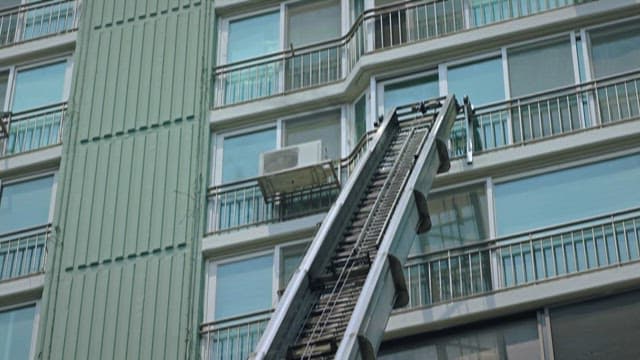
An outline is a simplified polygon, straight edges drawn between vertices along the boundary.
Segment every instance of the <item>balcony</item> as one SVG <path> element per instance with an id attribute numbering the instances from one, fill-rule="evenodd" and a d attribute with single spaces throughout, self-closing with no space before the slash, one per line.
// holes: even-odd
<path id="1" fill-rule="evenodd" d="M 483 0 L 479 1 L 463 0 L 410 0 L 367 10 L 355 20 L 349 32 L 340 38 L 299 48 L 293 48 L 263 56 L 216 67 L 213 74 L 214 92 L 213 109 L 324 85 L 343 80 L 350 74 L 362 56 L 404 45 L 419 42 L 495 23 L 523 17 L 594 0 Z"/>
<path id="2" fill-rule="evenodd" d="M 471 130 L 473 135 L 471 139 L 467 138 L 467 126 L 461 119 L 453 126 L 451 138 L 451 152 L 453 157 L 463 157 L 467 152 L 467 143 L 472 143 L 473 153 L 482 153 L 512 146 L 519 146 L 543 140 L 638 118 L 640 114 L 640 71 L 634 71 L 597 80 L 505 101 L 476 108 Z"/>
<path id="3" fill-rule="evenodd" d="M 51 225 L 44 225 L 0 235 L 0 282 L 11 280 L 44 272 L 46 259 L 46 244 L 50 234 Z"/>
<path id="4" fill-rule="evenodd" d="M 67 103 L 60 103 L 18 113 L 4 113 L 0 125 L 0 157 L 4 157 L 35 150 L 46 147 L 62 143 L 62 130 L 67 107 Z"/>
<path id="5" fill-rule="evenodd" d="M 640 258 L 640 208 L 636 208 L 506 237 L 420 256 L 409 260 L 405 272 L 410 292 L 410 299 L 406 310 L 427 307 L 434 305 L 534 284 L 564 277 L 637 262 Z"/>
<path id="6" fill-rule="evenodd" d="M 201 358 L 213 360 L 221 359 L 247 359 L 251 353 L 252 353 L 267 325 L 272 311 L 270 310 L 246 316 L 218 321 L 201 325 L 202 354 Z"/>
<path id="7" fill-rule="evenodd" d="M 265 224 L 278 222 L 327 211 L 333 204 L 339 193 L 339 189 L 332 185 L 306 189 L 288 194 L 272 202 L 266 202 L 262 194 L 256 178 L 253 178 L 211 187 L 208 191 L 208 234 L 212 234 Z M 370 131 L 364 135 L 349 156 L 335 162 L 335 166 L 339 179 L 344 183 L 372 142 L 375 131 Z"/>
<path id="8" fill-rule="evenodd" d="M 77 29 L 79 21 L 80 8 L 81 0 L 74 0 L 52 1 L 44 0 L 42 1 L 32 2 L 0 11 L 0 47 L 5 47 L 24 42 L 36 39 L 72 31 Z"/>

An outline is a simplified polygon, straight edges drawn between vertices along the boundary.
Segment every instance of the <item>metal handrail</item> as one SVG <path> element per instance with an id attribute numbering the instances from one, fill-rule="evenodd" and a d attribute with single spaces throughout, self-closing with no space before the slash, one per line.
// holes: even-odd
<path id="1" fill-rule="evenodd" d="M 489 250 L 505 246 L 521 239 L 529 239 L 541 236 L 553 236 L 563 232 L 567 231 L 571 228 L 587 223 L 595 223 L 599 221 L 608 220 L 612 218 L 618 218 L 630 215 L 640 214 L 640 206 L 634 208 L 626 209 L 611 213 L 602 214 L 553 225 L 545 227 L 541 227 L 525 231 L 476 242 L 469 244 L 456 246 L 423 254 L 410 256 L 407 261 L 411 265 L 420 264 L 420 260 L 429 261 L 445 258 L 450 254 L 455 254 L 464 253 L 470 250 Z"/>

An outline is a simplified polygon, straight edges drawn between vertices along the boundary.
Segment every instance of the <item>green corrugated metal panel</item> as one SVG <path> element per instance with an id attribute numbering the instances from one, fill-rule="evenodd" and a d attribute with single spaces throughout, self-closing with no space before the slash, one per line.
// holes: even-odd
<path id="1" fill-rule="evenodd" d="M 207 20 L 208 3 L 194 0 L 93 0 L 85 2 L 78 39 L 73 88 L 66 127 L 52 243 L 49 247 L 49 262 L 43 298 L 38 345 L 39 356 L 44 359 L 178 359 L 193 357 L 196 347 L 202 264 L 199 248 L 204 212 L 202 208 L 208 144 L 207 102 L 209 42 L 212 32 Z"/>

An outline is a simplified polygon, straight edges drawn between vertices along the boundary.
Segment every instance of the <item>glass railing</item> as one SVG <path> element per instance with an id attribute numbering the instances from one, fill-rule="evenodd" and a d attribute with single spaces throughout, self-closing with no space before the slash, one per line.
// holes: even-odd
<path id="1" fill-rule="evenodd" d="M 26 276 L 43 272 L 44 270 L 46 258 L 46 243 L 49 237 L 50 231 L 50 226 L 46 225 L 4 234 L 0 234 L 0 281 L 4 281 Z"/>
<path id="2" fill-rule="evenodd" d="M 407 308 L 418 308 L 554 279 L 576 274 L 638 261 L 640 257 L 640 208 L 636 208 L 506 237 L 411 258 L 405 270 L 407 282 L 410 292 L 410 300 Z"/>
<path id="3" fill-rule="evenodd" d="M 636 118 L 640 115 L 640 70 L 592 81 L 513 99 L 476 108 L 473 123 L 473 136 L 474 152 L 479 153 L 514 145 L 520 145 L 587 129 Z M 452 152 L 453 157 L 463 156 L 466 151 L 466 127 L 461 118 L 454 126 L 451 136 Z"/>
<path id="4" fill-rule="evenodd" d="M 80 13 L 80 0 L 53 1 L 45 0 L 43 1 L 29 2 L 25 4 L 2 10 L 0 10 L 0 46 L 9 46 L 18 43 L 57 34 L 68 32 L 77 29 L 79 20 L 78 17 Z"/>
<path id="5" fill-rule="evenodd" d="M 60 103 L 18 113 L 5 113 L 1 121 L 3 122 L 3 128 L 0 132 L 0 156 L 7 156 L 30 151 L 49 146 L 60 144 L 62 140 L 62 132 L 64 119 L 67 107 L 67 103 Z"/>
<path id="6" fill-rule="evenodd" d="M 594 0 L 410 0 L 383 6 L 366 11 L 356 19 L 350 31 L 341 38 L 297 48 L 291 47 L 283 51 L 219 66 L 214 69 L 214 108 L 241 103 L 267 97 L 328 84 L 345 79 L 363 55 L 407 44 L 426 40 L 498 22 L 522 17 Z"/>
<path id="7" fill-rule="evenodd" d="M 253 351 L 266 327 L 272 311 L 271 310 L 246 316 L 207 323 L 202 325 L 200 331 L 202 351 L 201 359 L 214 360 L 241 359 L 248 359 L 250 355 Z"/>

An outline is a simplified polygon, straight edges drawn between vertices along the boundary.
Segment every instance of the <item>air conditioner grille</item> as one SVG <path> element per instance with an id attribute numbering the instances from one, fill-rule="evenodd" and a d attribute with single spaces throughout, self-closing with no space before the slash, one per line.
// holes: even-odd
<path id="1" fill-rule="evenodd" d="M 299 151 L 299 147 L 290 147 L 292 148 L 283 149 L 276 152 L 264 153 L 264 173 L 271 173 L 286 169 L 293 168 L 298 166 L 298 161 L 299 157 L 298 155 Z"/>

